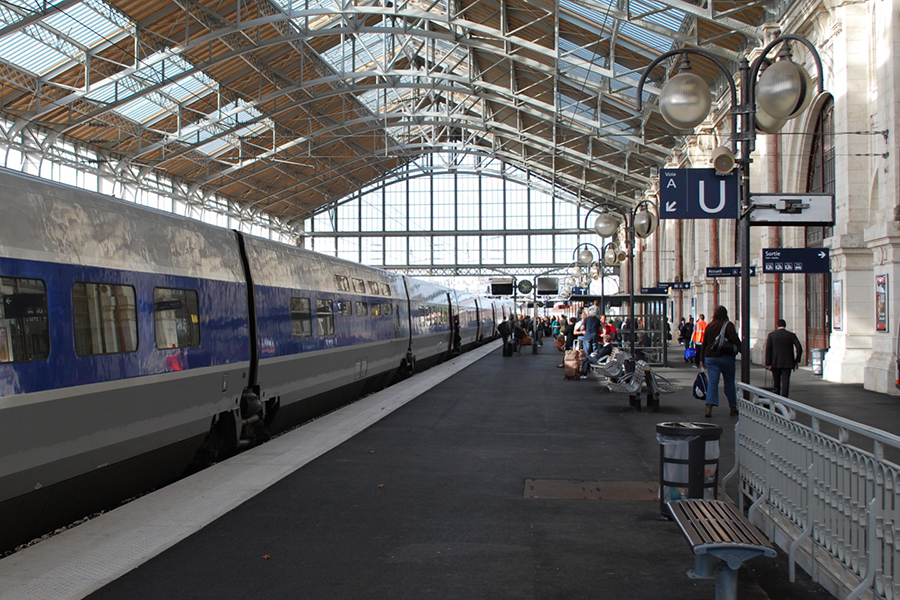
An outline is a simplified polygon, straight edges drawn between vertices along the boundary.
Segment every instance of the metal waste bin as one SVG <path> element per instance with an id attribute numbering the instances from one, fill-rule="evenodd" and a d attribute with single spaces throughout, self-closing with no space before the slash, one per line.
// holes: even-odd
<path id="1" fill-rule="evenodd" d="M 813 375 L 823 376 L 824 372 L 824 358 L 829 348 L 813 348 L 811 351 L 811 366 Z"/>
<path id="2" fill-rule="evenodd" d="M 657 436 L 660 446 L 660 513 L 667 518 L 671 516 L 665 505 L 669 501 L 687 498 L 717 498 L 718 478 L 719 443 L 723 427 L 711 423 L 695 422 L 667 422 L 657 424 Z"/>

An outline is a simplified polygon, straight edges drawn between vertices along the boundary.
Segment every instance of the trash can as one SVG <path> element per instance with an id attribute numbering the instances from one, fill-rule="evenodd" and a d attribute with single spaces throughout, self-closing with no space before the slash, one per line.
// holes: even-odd
<path id="1" fill-rule="evenodd" d="M 811 351 L 811 366 L 813 375 L 823 376 L 824 372 L 824 361 L 825 355 L 829 348 L 813 348 Z"/>
<path id="2" fill-rule="evenodd" d="M 669 501 L 687 498 L 717 498 L 719 449 L 722 427 L 711 423 L 695 422 L 667 422 L 657 424 L 657 436 L 660 446 L 660 512 L 664 517 L 671 517 L 665 505 Z"/>

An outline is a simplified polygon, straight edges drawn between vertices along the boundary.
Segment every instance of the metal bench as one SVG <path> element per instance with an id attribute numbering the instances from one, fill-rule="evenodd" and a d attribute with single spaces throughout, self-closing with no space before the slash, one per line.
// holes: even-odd
<path id="1" fill-rule="evenodd" d="M 641 392 L 645 385 L 647 389 L 647 406 L 653 412 L 659 412 L 659 394 L 660 390 L 653 378 L 653 374 L 648 364 L 642 360 L 636 360 L 632 371 L 627 371 L 617 382 L 611 381 L 607 384 L 608 389 L 613 392 L 629 394 L 629 404 L 637 411 L 641 411 Z"/>
<path id="2" fill-rule="evenodd" d="M 590 366 L 592 371 L 597 374 L 608 378 L 619 377 L 622 373 L 625 361 L 628 357 L 627 353 L 617 348 L 613 348 L 612 353 L 597 363 L 591 363 Z"/>
<path id="3" fill-rule="evenodd" d="M 770 557 L 776 557 L 775 549 L 757 528 L 753 525 L 729 502 L 707 499 L 686 499 L 667 503 L 671 514 L 692 547 L 695 557 L 695 566 L 689 576 L 695 578 L 713 578 L 717 559 L 722 561 L 715 570 L 716 586 L 716 600 L 737 600 L 737 573 L 743 562 L 761 554 Z"/>

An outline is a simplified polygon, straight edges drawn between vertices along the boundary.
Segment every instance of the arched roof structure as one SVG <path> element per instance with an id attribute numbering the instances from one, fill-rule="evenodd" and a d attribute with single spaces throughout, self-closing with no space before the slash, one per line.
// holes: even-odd
<path id="1" fill-rule="evenodd" d="M 668 73 L 658 68 L 645 88 L 644 111 L 636 110 L 636 84 L 645 66 L 662 53 L 683 45 L 702 47 L 728 61 L 737 61 L 746 49 L 760 45 L 763 21 L 775 18 L 785 2 L 730 0 L 443 0 L 201 0 L 7 0 L 0 4 L 0 112 L 9 144 L 27 135 L 48 154 L 61 142 L 94 150 L 99 172 L 132 181 L 154 173 L 174 181 L 174 192 L 188 198 L 224 198 L 245 210 L 296 223 L 428 152 L 460 151 L 499 158 L 565 188 L 589 204 L 603 200 L 626 203 L 643 193 L 677 141 L 656 110 L 654 98 Z M 698 61 L 694 68 L 711 81 L 717 75 Z"/>

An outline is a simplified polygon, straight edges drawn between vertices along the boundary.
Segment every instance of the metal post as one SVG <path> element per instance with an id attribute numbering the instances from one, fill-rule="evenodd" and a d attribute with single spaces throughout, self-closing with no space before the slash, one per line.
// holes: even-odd
<path id="1" fill-rule="evenodd" d="M 632 213 L 630 225 L 626 223 L 626 243 L 628 247 L 629 275 L 629 318 L 630 340 L 630 351 L 631 359 L 635 360 L 635 337 L 636 333 L 635 324 L 634 295 L 634 247 L 636 239 L 634 228 L 634 213 Z"/>
<path id="2" fill-rule="evenodd" d="M 741 275 L 740 279 L 741 289 L 740 317 L 741 321 L 741 383 L 750 384 L 750 369 L 751 365 L 750 344 L 751 329 L 750 324 L 750 261 L 751 253 L 750 220 L 750 156 L 755 144 L 756 130 L 755 123 L 751 123 L 755 112 L 755 107 L 750 105 L 753 94 L 750 89 L 753 84 L 750 80 L 750 69 L 748 61 L 745 57 L 740 63 L 739 72 L 741 87 L 741 106 L 737 109 L 740 113 L 740 156 L 739 160 L 741 181 L 740 192 L 740 205 Z"/>

